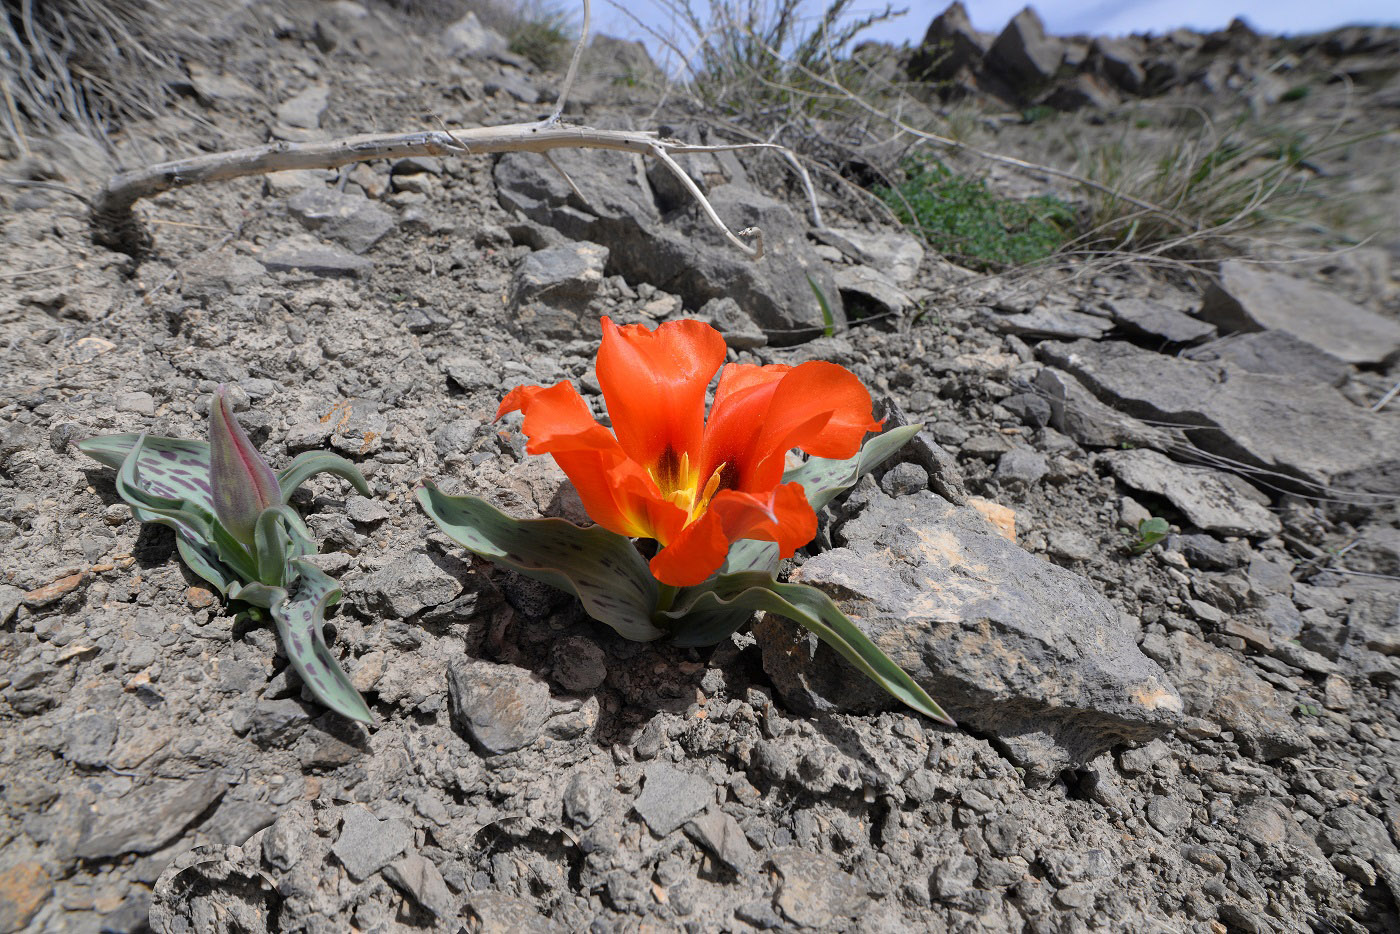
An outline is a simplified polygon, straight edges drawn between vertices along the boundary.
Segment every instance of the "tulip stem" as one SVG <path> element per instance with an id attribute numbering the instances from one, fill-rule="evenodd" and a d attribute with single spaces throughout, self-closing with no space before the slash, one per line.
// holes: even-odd
<path id="1" fill-rule="evenodd" d="M 656 610 L 659 614 L 671 610 L 679 590 L 676 586 L 666 584 L 658 581 L 658 596 Z"/>

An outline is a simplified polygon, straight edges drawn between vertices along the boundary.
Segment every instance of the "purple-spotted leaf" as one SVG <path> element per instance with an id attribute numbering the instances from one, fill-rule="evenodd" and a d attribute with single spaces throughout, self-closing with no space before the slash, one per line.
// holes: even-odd
<path id="1" fill-rule="evenodd" d="M 215 516 L 236 540 L 252 545 L 258 516 L 269 507 L 282 502 L 282 495 L 276 476 L 237 421 L 227 400 L 225 388 L 220 386 L 212 400 L 210 423 L 210 477 Z"/>
<path id="2" fill-rule="evenodd" d="M 150 436 L 145 436 L 136 469 L 141 489 L 166 498 L 184 500 L 212 517 L 215 513 L 209 476 L 209 446 L 207 442 Z M 125 433 L 87 439 L 76 444 L 81 452 L 118 471 L 142 435 L 137 433 Z"/>
<path id="3" fill-rule="evenodd" d="M 320 703 L 346 717 L 367 723 L 372 722 L 372 715 L 364 700 L 329 650 L 322 633 L 325 609 L 338 601 L 342 594 L 337 582 L 303 559 L 295 559 L 290 563 L 298 577 L 291 597 L 274 603 L 270 607 L 284 651 L 303 682 Z"/>
<path id="4" fill-rule="evenodd" d="M 579 597 L 589 615 L 635 641 L 651 641 L 668 635 L 652 623 L 651 616 L 658 599 L 659 588 L 646 563 L 629 540 L 598 526 L 582 528 L 560 519 L 521 520 L 505 515 L 483 500 L 470 496 L 449 496 L 430 483 L 417 490 L 416 497 L 429 516 L 452 539 L 476 555 Z"/>

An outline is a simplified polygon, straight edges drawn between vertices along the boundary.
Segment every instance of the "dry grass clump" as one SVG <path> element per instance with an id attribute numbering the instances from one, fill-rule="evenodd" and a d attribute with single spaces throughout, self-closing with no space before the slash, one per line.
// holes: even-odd
<path id="1" fill-rule="evenodd" d="M 74 131 L 104 143 L 111 129 L 132 118 L 156 116 L 168 92 L 169 79 L 175 75 L 178 62 L 170 48 L 193 49 L 198 41 L 194 34 L 175 34 L 177 21 L 190 15 L 192 3 L 180 2 L 179 18 L 164 0 L 0 0 L 0 125 L 17 155 L 28 155 L 30 138 Z"/>

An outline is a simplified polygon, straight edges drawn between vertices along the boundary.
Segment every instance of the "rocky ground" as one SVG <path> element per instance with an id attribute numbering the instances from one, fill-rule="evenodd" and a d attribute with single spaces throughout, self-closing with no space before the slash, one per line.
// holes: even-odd
<path id="1" fill-rule="evenodd" d="M 1400 402 L 1389 402 L 1400 323 L 1393 245 L 1295 269 L 1228 262 L 1209 286 L 1134 264 L 989 278 L 953 266 L 895 230 L 865 225 L 829 196 L 827 229 L 814 232 L 776 162 L 723 156 L 689 166 L 733 225 L 762 224 L 772 255 L 754 266 L 722 242 L 670 179 L 627 155 L 564 152 L 559 158 L 587 197 L 586 205 L 537 157 L 410 160 L 222 183 L 161 196 L 141 209 L 157 247 L 141 264 L 91 245 L 80 204 L 51 189 L 0 187 L 0 543 L 0 931 L 285 930 L 1400 931 L 1400 619 Z M 829 590 L 964 724 L 949 730 L 892 707 L 828 653 L 775 619 L 703 652 L 622 641 L 557 592 L 475 561 L 434 530 L 410 497 L 422 479 L 487 496 L 511 512 L 583 518 L 552 464 L 526 456 L 516 424 L 490 420 L 506 388 L 570 378 L 599 403 L 591 366 L 601 313 L 629 323 L 700 315 L 725 331 L 740 362 L 836 361 L 861 376 L 890 419 L 929 425 L 899 461 L 840 500 L 791 575 Z M 417 126 L 535 119 L 556 84 L 470 24 L 437 33 L 386 8 L 295 0 L 250 4 L 204 24 L 211 48 L 165 113 L 114 136 L 128 166 L 194 150 Z M 245 427 L 274 464 L 327 446 L 357 461 L 377 494 L 365 499 L 324 478 L 299 503 L 347 597 L 332 619 L 333 645 L 378 718 L 366 729 L 308 704 L 270 629 L 236 618 L 179 565 L 170 533 L 134 522 L 104 469 L 71 443 L 116 430 L 202 436 L 210 390 L 227 382 Z M 569 112 L 598 125 L 642 124 L 651 107 L 607 69 L 636 51 L 608 44 Z M 62 138 L 0 165 L 0 176 L 47 177 L 89 191 L 112 166 L 99 150 Z M 1154 514 L 1172 521 L 1169 538 L 1136 555 L 1130 530 Z M 824 337 L 808 274 L 836 304 L 836 333 Z M 673 131 L 692 139 L 706 131 L 678 112 Z"/>

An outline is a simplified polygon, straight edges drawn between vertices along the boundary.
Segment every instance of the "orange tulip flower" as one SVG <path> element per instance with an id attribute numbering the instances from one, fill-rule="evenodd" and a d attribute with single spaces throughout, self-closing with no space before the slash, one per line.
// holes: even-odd
<path id="1" fill-rule="evenodd" d="M 604 316 L 596 370 L 613 429 L 596 422 L 585 401 L 567 381 L 549 387 L 521 386 L 506 395 L 496 416 L 522 411 L 529 454 L 550 454 L 573 483 L 589 515 L 602 527 L 626 537 L 655 539 L 662 547 L 649 564 L 655 577 L 665 585 L 688 586 L 702 583 L 722 565 L 732 545 L 743 538 L 776 542 L 785 559 L 816 535 L 816 517 L 799 483 L 782 483 L 786 454 L 794 447 L 816 457 L 844 459 L 856 455 L 866 434 L 881 427 L 873 417 L 869 393 L 848 369 L 826 362 L 763 366 L 732 364 L 723 367 L 707 420 L 705 406 L 707 389 L 727 354 L 722 336 L 707 324 L 693 319 L 665 323 L 653 330 L 640 325 L 618 326 Z"/>

